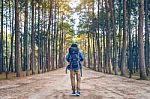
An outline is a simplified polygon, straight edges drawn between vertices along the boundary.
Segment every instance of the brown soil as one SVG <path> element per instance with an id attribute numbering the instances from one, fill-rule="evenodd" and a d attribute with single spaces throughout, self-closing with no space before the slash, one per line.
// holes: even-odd
<path id="1" fill-rule="evenodd" d="M 75 96 L 71 96 L 71 87 L 70 83 L 69 74 L 65 74 L 65 68 L 63 68 L 43 74 L 34 75 L 27 77 L 19 78 L 12 80 L 4 80 L 0 81 L 0 99 L 150 99 L 150 81 L 139 80 L 135 80 L 122 77 L 113 75 L 109 75 L 98 72 L 93 71 L 86 68 L 84 68 L 81 86 L 81 96 L 79 97 Z"/>

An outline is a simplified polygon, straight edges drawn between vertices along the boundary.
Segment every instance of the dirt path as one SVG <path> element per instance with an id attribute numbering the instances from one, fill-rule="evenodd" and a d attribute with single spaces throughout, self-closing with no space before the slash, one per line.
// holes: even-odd
<path id="1" fill-rule="evenodd" d="M 142 81 L 134 80 L 118 76 L 112 75 L 108 75 L 90 70 L 89 69 L 85 69 L 83 70 L 83 74 L 81 86 L 81 96 L 79 97 L 71 96 L 71 87 L 70 85 L 69 72 L 66 76 L 65 72 L 65 68 L 61 68 L 61 69 L 53 71 L 43 74 L 35 75 L 28 77 L 20 78 L 13 80 L 8 80 L 0 81 L 0 99 L 150 99 L 150 81 Z"/>

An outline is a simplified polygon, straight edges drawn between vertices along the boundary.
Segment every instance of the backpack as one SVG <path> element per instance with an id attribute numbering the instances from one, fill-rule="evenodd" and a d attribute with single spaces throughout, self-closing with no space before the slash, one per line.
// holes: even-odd
<path id="1" fill-rule="evenodd" d="M 69 49 L 70 61 L 69 59 L 70 64 L 66 67 L 66 73 L 67 75 L 67 70 L 76 70 L 80 69 L 81 75 L 82 78 L 82 67 L 80 63 L 79 54 L 79 49 L 76 47 L 70 47 Z"/>
<path id="2" fill-rule="evenodd" d="M 70 62 L 70 67 L 72 70 L 76 70 L 79 69 L 80 62 L 79 55 L 79 49 L 76 47 L 71 47 L 69 48 Z"/>

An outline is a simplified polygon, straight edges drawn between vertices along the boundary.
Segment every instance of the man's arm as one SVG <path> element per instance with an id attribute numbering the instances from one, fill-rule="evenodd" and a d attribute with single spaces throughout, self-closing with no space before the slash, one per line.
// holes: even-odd
<path id="1" fill-rule="evenodd" d="M 84 60 L 84 56 L 80 51 L 79 55 L 80 61 L 83 61 Z"/>
<path id="2" fill-rule="evenodd" d="M 68 54 L 67 53 L 66 58 L 67 62 L 70 62 L 70 55 Z"/>

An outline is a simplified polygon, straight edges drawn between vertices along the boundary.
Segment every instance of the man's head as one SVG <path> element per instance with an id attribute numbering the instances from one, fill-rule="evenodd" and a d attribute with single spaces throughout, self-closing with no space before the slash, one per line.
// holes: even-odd
<path id="1" fill-rule="evenodd" d="M 77 44 L 74 43 L 70 46 L 73 47 L 77 47 Z"/>

